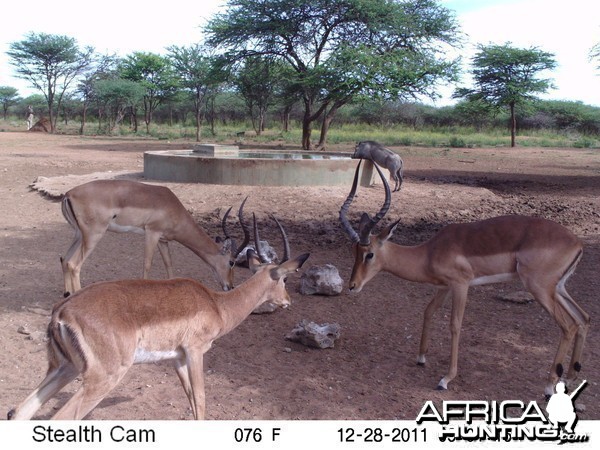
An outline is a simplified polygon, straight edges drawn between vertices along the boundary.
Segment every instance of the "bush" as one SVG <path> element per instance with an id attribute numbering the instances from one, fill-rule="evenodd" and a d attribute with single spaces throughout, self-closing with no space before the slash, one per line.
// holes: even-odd
<path id="1" fill-rule="evenodd" d="M 449 142 L 449 146 L 453 148 L 463 148 L 467 147 L 467 145 L 464 139 L 454 136 L 452 136 Z"/>

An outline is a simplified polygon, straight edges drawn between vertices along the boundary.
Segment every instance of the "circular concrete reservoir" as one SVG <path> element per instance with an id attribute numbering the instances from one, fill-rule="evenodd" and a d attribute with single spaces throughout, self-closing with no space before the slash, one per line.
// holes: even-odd
<path id="1" fill-rule="evenodd" d="M 189 150 L 148 151 L 144 153 L 144 174 L 146 178 L 164 181 L 202 183 L 224 185 L 308 186 L 343 185 L 351 185 L 358 160 L 351 159 L 349 154 L 339 153 L 253 150 L 240 150 L 236 147 L 207 144 L 200 144 Z M 360 183 L 364 186 L 372 184 L 373 176 L 372 164 L 363 165 Z"/>

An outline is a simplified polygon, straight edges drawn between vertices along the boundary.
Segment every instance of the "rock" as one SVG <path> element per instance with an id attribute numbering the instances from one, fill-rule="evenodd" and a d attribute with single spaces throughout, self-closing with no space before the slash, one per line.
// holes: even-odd
<path id="1" fill-rule="evenodd" d="M 323 349 L 328 348 L 333 348 L 336 340 L 339 339 L 341 327 L 338 323 L 329 324 L 327 323 L 320 325 L 304 319 L 284 338 L 286 339 L 310 347 Z"/>
<path id="2" fill-rule="evenodd" d="M 278 261 L 278 256 L 276 252 L 270 245 L 267 241 L 260 240 L 262 250 L 264 255 L 268 262 Z M 256 250 L 254 244 L 249 244 L 240 252 L 236 258 L 236 265 L 243 267 L 248 267 L 247 256 L 247 250 L 249 249 Z"/>
<path id="3" fill-rule="evenodd" d="M 17 329 L 17 333 L 25 335 L 30 335 L 31 333 L 31 331 L 25 326 L 19 326 Z"/>
<path id="4" fill-rule="evenodd" d="M 313 266 L 302 274 L 300 281 L 300 286 L 299 290 L 302 295 L 319 295 L 332 296 L 339 295 L 343 290 L 343 281 L 339 274 L 338 269 L 334 266 L 330 264 L 326 264 L 321 266 Z"/>

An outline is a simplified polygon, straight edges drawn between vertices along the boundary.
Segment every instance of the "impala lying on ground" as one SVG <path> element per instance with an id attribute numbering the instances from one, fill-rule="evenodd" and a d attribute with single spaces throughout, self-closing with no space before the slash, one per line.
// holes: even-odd
<path id="1" fill-rule="evenodd" d="M 205 398 L 203 356 L 214 340 L 234 329 L 259 305 L 267 301 L 285 307 L 290 304 L 290 298 L 285 288 L 285 278 L 287 274 L 297 271 L 308 258 L 308 254 L 278 264 L 261 264 L 255 252 L 248 250 L 249 265 L 255 274 L 235 289 L 227 292 L 214 291 L 193 280 L 187 279 L 155 280 L 129 280 L 92 284 L 54 306 L 48 330 L 48 370 L 45 379 L 19 406 L 8 413 L 8 419 L 30 419 L 43 404 L 79 375 L 82 380 L 81 388 L 54 414 L 53 419 L 82 419 L 117 385 L 132 365 L 172 360 L 196 419 L 203 419 L 205 414 Z"/>
<path id="2" fill-rule="evenodd" d="M 453 300 L 450 325 L 451 335 L 451 354 L 449 371 L 439 382 L 438 389 L 447 389 L 447 385 L 457 374 L 459 338 L 469 287 L 479 285 L 520 279 L 525 287 L 556 321 L 561 329 L 561 338 L 550 372 L 550 378 L 544 392 L 547 396 L 554 393 L 554 385 L 563 374 L 563 367 L 571 342 L 574 342 L 567 378 L 574 379 L 581 368 L 581 357 L 589 325 L 589 316 L 567 293 L 565 283 L 574 270 L 582 255 L 582 244 L 576 236 L 564 227 L 550 220 L 521 216 L 505 216 L 469 223 L 448 225 L 429 240 L 419 245 L 410 247 L 398 245 L 389 241 L 399 222 L 395 222 L 386 227 L 377 235 L 371 235 L 371 231 L 389 210 L 391 199 L 390 188 L 379 167 L 375 165 L 382 179 L 385 190 L 385 201 L 374 219 L 364 212 L 357 233 L 347 219 L 348 209 L 356 193 L 359 162 L 351 191 L 340 210 L 340 222 L 352 240 L 355 260 L 349 285 L 351 291 L 358 292 L 381 270 L 407 280 L 435 285 L 439 288 L 425 311 L 418 360 L 418 364 L 424 365 L 429 343 L 429 336 L 433 315 L 449 297 Z"/>
<path id="3" fill-rule="evenodd" d="M 65 257 L 61 259 L 65 288 L 65 297 L 81 289 L 80 274 L 82 264 L 94 249 L 106 231 L 123 232 L 133 232 L 145 235 L 145 245 L 143 278 L 147 278 L 151 266 L 153 254 L 158 247 L 169 278 L 173 277 L 172 265 L 168 241 L 177 241 L 191 250 L 211 267 L 218 281 L 224 290 L 233 289 L 233 271 L 236 257 L 249 241 L 249 232 L 242 219 L 244 200 L 239 211 L 239 220 L 244 232 L 244 242 L 237 248 L 227 232 L 226 223 L 231 207 L 226 213 L 221 224 L 226 239 L 213 241 L 203 229 L 199 227 L 190 214 L 171 190 L 165 187 L 124 180 L 97 180 L 76 187 L 68 191 L 62 199 L 62 212 L 66 220 L 75 230 L 75 237 Z"/>

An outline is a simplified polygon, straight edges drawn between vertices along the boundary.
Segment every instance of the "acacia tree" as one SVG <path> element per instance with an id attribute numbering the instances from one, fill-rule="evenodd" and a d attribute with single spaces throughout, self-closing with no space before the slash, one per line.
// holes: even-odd
<path id="1" fill-rule="evenodd" d="M 473 68 L 471 72 L 474 82 L 473 89 L 463 88 L 457 89 L 453 96 L 457 98 L 464 98 L 471 101 L 482 101 L 493 106 L 494 108 L 509 107 L 510 117 L 511 147 L 516 147 L 516 122 L 515 107 L 536 98 L 534 94 L 543 93 L 552 87 L 549 79 L 537 78 L 541 71 L 552 70 L 557 66 L 552 53 L 545 52 L 535 47 L 525 49 L 512 47 L 510 43 L 502 45 L 478 45 L 479 50 L 472 59 Z"/>
<path id="2" fill-rule="evenodd" d="M 28 34 L 24 40 L 17 42 L 10 43 L 8 54 L 10 62 L 16 69 L 17 77 L 29 81 L 31 85 L 42 92 L 47 102 L 49 119 L 51 126 L 51 132 L 55 131 L 56 126 L 57 112 L 60 108 L 63 97 L 71 85 L 87 68 L 91 64 L 94 53 L 93 47 L 86 47 L 80 50 L 75 39 L 66 36 L 32 32 Z"/>
<path id="3" fill-rule="evenodd" d="M 161 103 L 174 94 L 177 86 L 177 81 L 170 64 L 166 58 L 156 54 L 141 52 L 135 52 L 123 60 L 120 69 L 120 74 L 123 79 L 130 80 L 141 84 L 145 89 L 145 93 L 143 97 L 144 115 L 144 119 L 146 126 L 146 131 L 149 135 L 149 126 L 152 121 L 154 112 Z M 135 127 L 137 132 L 137 118 Z"/>
<path id="4" fill-rule="evenodd" d="M 9 86 L 0 86 L 0 104 L 2 107 L 4 120 L 6 120 L 9 107 L 13 105 L 18 103 L 20 100 L 17 89 Z"/>
<path id="5" fill-rule="evenodd" d="M 424 94 L 433 96 L 436 80 L 453 81 L 456 73 L 456 62 L 445 60 L 444 46 L 456 44 L 458 33 L 457 24 L 452 14 L 434 0 L 409 0 L 399 1 L 377 0 L 230 0 L 224 13 L 216 15 L 208 24 L 205 30 L 208 44 L 226 50 L 224 57 L 233 62 L 260 55 L 267 55 L 290 66 L 294 75 L 290 82 L 300 90 L 304 109 L 302 130 L 302 147 L 310 150 L 312 123 L 324 116 L 319 147 L 325 146 L 326 131 L 338 110 L 359 95 L 394 97 Z"/>
<path id="6" fill-rule="evenodd" d="M 87 119 L 87 112 L 90 105 L 94 100 L 96 94 L 95 83 L 100 80 L 105 80 L 114 77 L 119 59 L 114 55 L 105 55 L 94 59 L 93 65 L 84 73 L 79 82 L 76 90 L 81 99 L 81 120 L 79 133 L 83 135 Z"/>
<path id="7" fill-rule="evenodd" d="M 96 81 L 94 87 L 94 97 L 100 108 L 103 110 L 108 122 L 108 131 L 110 135 L 114 130 L 122 121 L 128 109 L 142 101 L 145 91 L 144 87 L 139 83 L 130 80 L 120 79 L 108 79 Z"/>
<path id="8" fill-rule="evenodd" d="M 280 71 L 278 71 L 279 65 L 266 58 L 257 56 L 246 59 L 244 64 L 234 77 L 233 84 L 244 99 L 252 120 L 253 127 L 257 135 L 261 135 L 264 130 L 267 111 L 274 99 L 278 83 Z"/>
<path id="9" fill-rule="evenodd" d="M 172 46 L 167 48 L 168 52 L 167 57 L 176 75 L 179 79 L 180 86 L 191 93 L 193 97 L 196 128 L 196 141 L 199 142 L 201 137 L 201 127 L 205 116 L 206 98 L 209 91 L 212 86 L 220 83 L 220 78 L 215 76 L 215 57 L 206 49 L 197 43 L 188 47 L 184 47 Z"/>

